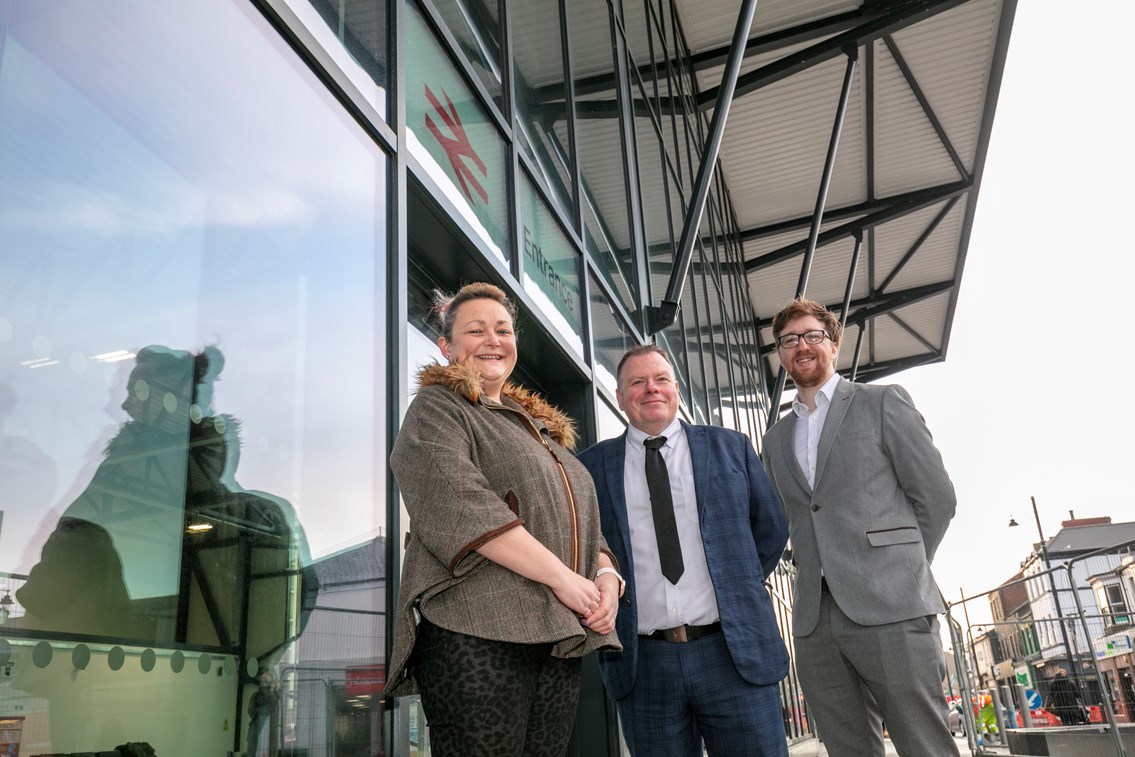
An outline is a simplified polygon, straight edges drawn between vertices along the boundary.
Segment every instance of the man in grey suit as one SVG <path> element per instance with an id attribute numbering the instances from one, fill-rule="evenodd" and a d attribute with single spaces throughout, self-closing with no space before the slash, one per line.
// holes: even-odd
<path id="1" fill-rule="evenodd" d="M 780 358 L 798 391 L 792 409 L 765 436 L 765 463 L 788 516 L 793 559 L 797 568 L 793 625 L 797 670 L 808 704 L 830 757 L 867 757 L 884 755 L 883 721 L 896 748 L 903 757 L 934 757 L 959 754 L 947 724 L 947 710 L 941 686 L 945 671 L 937 615 L 946 609 L 929 567 L 957 506 L 953 487 L 923 419 L 902 387 L 849 383 L 834 372 L 843 330 L 836 316 L 818 303 L 798 298 L 774 317 L 773 330 Z"/>

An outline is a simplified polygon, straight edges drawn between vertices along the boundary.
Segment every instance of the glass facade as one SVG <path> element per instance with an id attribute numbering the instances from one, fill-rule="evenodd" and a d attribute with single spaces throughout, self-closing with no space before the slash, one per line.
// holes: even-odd
<path id="1" fill-rule="evenodd" d="M 22 754 L 85 754 L 145 741 L 160 755 L 428 755 L 428 729 L 417 701 L 383 699 L 391 606 L 406 525 L 386 462 L 397 419 L 412 397 L 416 368 L 439 356 L 429 318 L 428 292 L 484 276 L 506 287 L 521 305 L 521 375 L 575 416 L 585 439 L 609 438 L 625 428 L 615 401 L 615 367 L 626 348 L 654 338 L 671 355 L 680 378 L 683 418 L 740 429 L 759 446 L 767 412 L 752 309 L 726 185 L 715 179 L 674 327 L 650 337 L 643 313 L 665 295 L 705 135 L 686 49 L 670 2 L 435 0 L 301 0 L 81 3 L 7 3 L 0 17 L 0 581 L 0 714 Z M 613 720 L 573 736 L 572 755 L 615 753 L 619 743 Z M 583 698 L 610 710 L 593 676 Z M 775 583 L 787 634 L 787 575 Z M 790 737 L 807 728 L 802 711 L 785 719 Z M 787 713 L 800 702 L 792 679 L 783 684 Z"/>

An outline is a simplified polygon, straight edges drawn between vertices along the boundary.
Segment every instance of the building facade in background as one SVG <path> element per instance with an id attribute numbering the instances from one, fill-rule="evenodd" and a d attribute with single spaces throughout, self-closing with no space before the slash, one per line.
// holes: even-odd
<path id="1" fill-rule="evenodd" d="M 268 0 L 86 3 L 44 0 L 0 6 L 0 452 L 0 735 L 19 754 L 73 754 L 146 741 L 160 754 L 428 755 L 428 729 L 416 700 L 387 701 L 382 692 L 405 523 L 386 460 L 419 365 L 438 358 L 430 292 L 488 279 L 505 287 L 521 305 L 518 381 L 543 393 L 576 418 L 587 443 L 621 433 L 624 423 L 614 401 L 616 363 L 625 349 L 648 340 L 643 310 L 664 293 L 706 132 L 680 23 L 670 2 L 626 5 L 599 0 L 500 2 Z M 675 326 L 656 335 L 680 375 L 683 418 L 742 430 L 759 446 L 769 411 L 754 315 L 728 188 L 716 173 Z M 619 753 L 618 730 L 591 661 L 572 750 L 581 756 Z M 782 686 L 787 737 L 810 730 L 799 691 L 791 676 Z M 784 636 L 790 643 L 788 567 L 771 581 Z"/>
<path id="2" fill-rule="evenodd" d="M 1135 688 L 1132 684 L 1132 618 L 1130 610 L 1135 604 L 1135 580 L 1132 576 L 1131 550 L 1135 543 L 1135 522 L 1113 523 L 1111 517 L 1077 518 L 1072 513 L 1042 551 L 1039 544 L 1021 565 L 1022 571 L 988 595 L 993 621 L 991 632 L 997 635 L 1000 643 L 985 652 L 993 655 L 993 675 L 999 686 L 1016 682 L 1039 691 L 1044 699 L 1058 670 L 1064 669 L 1080 691 L 1085 705 L 1101 705 L 1106 695 L 1119 721 L 1129 721 L 1135 709 Z M 979 645 L 976 637 L 969 646 L 975 654 Z"/>

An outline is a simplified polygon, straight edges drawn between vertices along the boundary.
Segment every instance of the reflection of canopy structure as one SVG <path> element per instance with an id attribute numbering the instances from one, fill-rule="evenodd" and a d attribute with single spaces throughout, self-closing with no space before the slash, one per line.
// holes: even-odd
<path id="1" fill-rule="evenodd" d="M 24 586 L 16 593 L 27 612 L 20 626 L 25 630 L 74 634 L 163 645 L 173 643 L 203 645 L 254 659 L 269 655 L 298 634 L 318 587 L 313 570 L 301 568 L 307 550 L 290 504 L 276 497 L 242 489 L 232 478 L 236 439 L 233 420 L 222 416 L 192 424 L 187 435 L 172 434 L 129 423 L 111 444 L 92 481 L 61 518 Z M 168 576 L 163 592 L 138 594 L 129 575 L 150 573 Z"/>

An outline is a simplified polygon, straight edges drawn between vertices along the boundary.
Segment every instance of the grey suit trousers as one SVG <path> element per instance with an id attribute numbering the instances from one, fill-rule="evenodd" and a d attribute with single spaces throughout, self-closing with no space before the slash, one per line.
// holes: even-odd
<path id="1" fill-rule="evenodd" d="M 848 618 L 825 591 L 821 597 L 819 624 L 810 635 L 795 638 L 797 671 L 829 757 L 884 757 L 883 722 L 898 753 L 904 757 L 957 757 L 958 751 L 948 728 L 946 703 L 940 692 L 945 669 L 937 618 L 929 616 L 875 626 L 861 626 Z"/>

